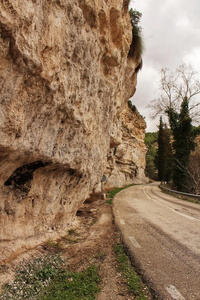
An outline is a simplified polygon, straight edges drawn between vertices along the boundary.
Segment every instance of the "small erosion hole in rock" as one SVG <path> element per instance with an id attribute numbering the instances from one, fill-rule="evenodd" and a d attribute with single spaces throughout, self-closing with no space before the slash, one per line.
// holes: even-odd
<path id="1" fill-rule="evenodd" d="M 80 209 L 80 210 L 77 211 L 76 216 L 78 216 L 79 217 L 84 215 L 84 211 Z"/>

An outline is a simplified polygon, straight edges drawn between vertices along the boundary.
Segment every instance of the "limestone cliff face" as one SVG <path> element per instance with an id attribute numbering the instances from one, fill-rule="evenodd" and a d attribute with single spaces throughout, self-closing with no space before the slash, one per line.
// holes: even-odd
<path id="1" fill-rule="evenodd" d="M 51 236 L 61 233 L 73 222 L 78 208 L 100 181 L 106 168 L 108 151 L 118 143 L 118 119 L 128 100 L 135 92 L 136 80 L 136 70 L 140 62 L 127 57 L 132 37 L 130 21 L 125 1 L 121 0 L 20 0 L 1 0 L 0 5 L 0 163 L 0 233 L 1 245 L 4 249 L 1 255 L 5 254 L 5 247 L 9 241 L 17 240 L 19 245 L 25 244 L 35 236 L 38 242 L 44 237 Z M 119 147 L 116 152 L 120 159 Z"/>
<path id="2" fill-rule="evenodd" d="M 135 108 L 134 111 L 127 105 L 124 110 L 121 114 L 118 122 L 119 132 L 118 137 L 121 137 L 116 144 L 110 151 L 108 155 L 108 163 L 107 168 L 105 173 L 107 178 L 105 185 L 106 188 L 116 187 L 120 187 L 131 184 L 136 183 L 143 183 L 148 182 L 144 172 L 146 163 L 145 161 L 146 149 L 144 142 L 146 124 L 143 118 Z"/>

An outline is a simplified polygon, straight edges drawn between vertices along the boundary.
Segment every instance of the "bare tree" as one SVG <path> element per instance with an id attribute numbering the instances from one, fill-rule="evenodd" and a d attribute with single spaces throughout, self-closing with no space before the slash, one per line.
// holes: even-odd
<path id="1" fill-rule="evenodd" d="M 186 192 L 193 194 L 200 195 L 200 137 L 196 139 L 196 143 L 197 142 L 195 150 L 191 152 L 191 153 L 187 166 L 186 166 L 178 160 L 174 159 L 174 167 L 180 171 L 182 173 L 184 173 L 187 179 L 185 183 L 184 184 L 184 188 Z"/>
<path id="2" fill-rule="evenodd" d="M 189 105 L 190 116 L 195 124 L 200 124 L 200 81 L 196 78 L 197 72 L 189 65 L 183 64 L 177 68 L 175 72 L 169 72 L 169 70 L 163 67 L 160 72 L 161 77 L 159 89 L 160 93 L 158 97 L 152 100 L 148 107 L 152 112 L 150 117 L 154 118 L 159 115 L 167 115 L 166 111 L 169 109 L 173 109 L 178 112 L 180 111 L 181 104 L 184 98 L 187 98 Z M 199 98 L 197 99 L 198 94 Z"/>
<path id="3" fill-rule="evenodd" d="M 189 177 L 188 182 L 188 188 L 189 192 L 200 195 L 200 143 L 197 148 L 195 150 L 191 155 L 189 160 L 188 169 L 188 173 Z"/>

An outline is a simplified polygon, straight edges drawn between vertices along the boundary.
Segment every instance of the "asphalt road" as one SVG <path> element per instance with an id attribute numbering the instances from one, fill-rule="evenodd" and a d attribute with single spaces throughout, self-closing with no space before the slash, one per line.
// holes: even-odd
<path id="1" fill-rule="evenodd" d="M 200 205 L 177 199 L 161 192 L 157 184 L 149 184 L 147 185 L 138 185 L 124 190 L 117 194 L 114 199 L 114 205 L 113 207 L 116 223 L 121 231 L 125 242 L 130 250 L 135 264 L 156 293 L 155 299 L 159 299 L 196 300 L 200 300 Z"/>

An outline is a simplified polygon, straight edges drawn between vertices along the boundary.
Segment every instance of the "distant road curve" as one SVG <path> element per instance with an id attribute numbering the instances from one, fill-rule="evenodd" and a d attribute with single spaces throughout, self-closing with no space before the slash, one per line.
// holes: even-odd
<path id="1" fill-rule="evenodd" d="M 157 184 L 147 184 L 145 185 L 139 185 L 123 190 L 115 196 L 113 208 L 116 222 L 123 235 L 124 240 L 131 252 L 144 277 L 149 283 L 158 296 L 159 300 L 163 299 L 192 300 L 200 300 L 200 205 L 184 201 L 171 196 L 162 192 Z"/>

